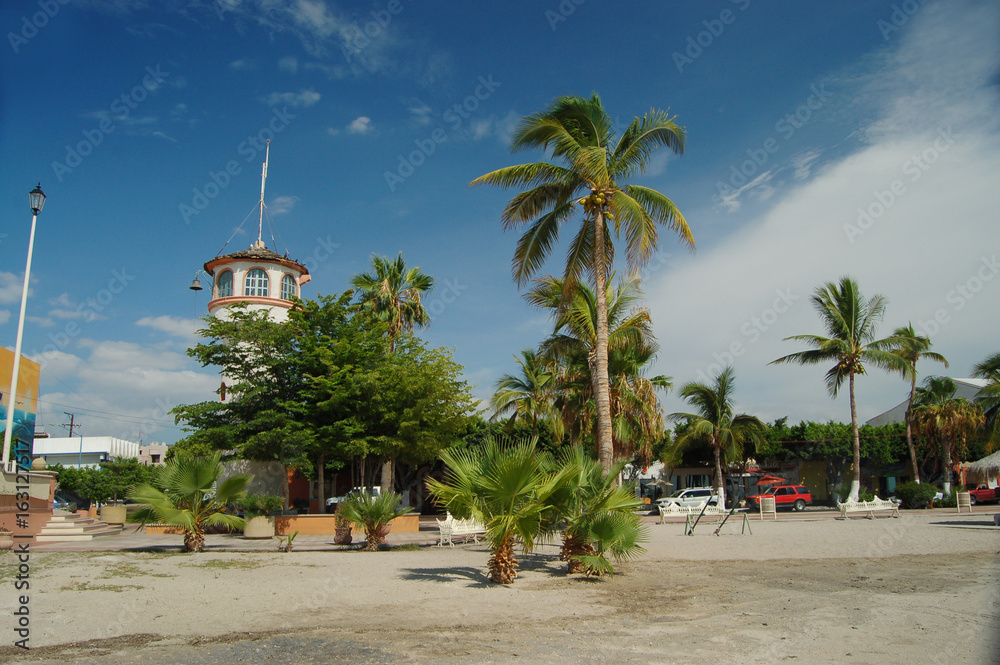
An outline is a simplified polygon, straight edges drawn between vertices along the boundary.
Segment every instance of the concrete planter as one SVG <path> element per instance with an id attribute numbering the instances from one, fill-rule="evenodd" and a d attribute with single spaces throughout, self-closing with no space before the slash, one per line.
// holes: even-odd
<path id="1" fill-rule="evenodd" d="M 246 539 L 269 539 L 275 536 L 275 519 L 271 516 L 256 516 L 246 520 L 243 537 Z"/>
<path id="2" fill-rule="evenodd" d="M 105 505 L 100 508 L 100 520 L 108 524 L 119 524 L 124 525 L 126 522 L 127 508 L 125 504 L 119 505 Z"/>

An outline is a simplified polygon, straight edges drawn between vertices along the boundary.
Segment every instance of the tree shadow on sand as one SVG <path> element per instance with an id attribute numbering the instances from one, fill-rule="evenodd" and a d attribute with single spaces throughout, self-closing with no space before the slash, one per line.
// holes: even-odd
<path id="1" fill-rule="evenodd" d="M 475 587 L 488 587 L 493 585 L 488 579 L 485 568 L 481 569 L 470 567 L 449 567 L 445 568 L 415 568 L 405 569 L 400 578 L 405 580 L 418 581 L 451 582 L 467 580 L 471 583 L 466 586 Z"/>

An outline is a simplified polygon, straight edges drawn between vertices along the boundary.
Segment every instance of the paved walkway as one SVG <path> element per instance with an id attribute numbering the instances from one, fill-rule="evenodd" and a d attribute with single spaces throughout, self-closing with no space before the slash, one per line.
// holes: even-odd
<path id="1" fill-rule="evenodd" d="M 127 525 L 122 534 L 81 542 L 59 542 L 31 543 L 32 552 L 65 551 L 106 551 L 181 550 L 183 538 L 179 535 L 156 535 L 143 533 L 136 525 Z M 238 535 L 206 535 L 206 550 L 242 552 L 257 551 L 277 551 L 277 538 L 266 540 L 247 540 Z M 396 546 L 403 545 L 432 546 L 438 542 L 438 531 L 435 519 L 442 516 L 420 515 L 419 532 L 397 533 L 390 532 L 386 538 L 387 544 Z M 334 551 L 356 546 L 364 541 L 364 537 L 355 535 L 353 546 L 334 545 L 333 534 L 299 534 L 294 541 L 294 551 Z M 823 507 L 811 507 L 802 512 L 779 511 L 777 520 L 782 521 L 806 521 L 827 520 L 839 518 L 839 511 Z M 956 508 L 938 508 L 914 512 L 923 516 L 958 516 Z M 993 504 L 973 506 L 973 514 L 991 515 L 1000 512 L 1000 507 Z M 654 528 L 659 525 L 659 515 L 649 515 L 642 518 L 642 522 Z M 718 518 L 703 518 L 699 528 L 717 525 Z M 666 517 L 666 523 L 685 523 L 685 515 Z M 750 512 L 751 525 L 759 521 L 759 513 Z M 738 512 L 730 520 L 742 520 Z M 848 519 L 866 519 L 859 514 Z"/>

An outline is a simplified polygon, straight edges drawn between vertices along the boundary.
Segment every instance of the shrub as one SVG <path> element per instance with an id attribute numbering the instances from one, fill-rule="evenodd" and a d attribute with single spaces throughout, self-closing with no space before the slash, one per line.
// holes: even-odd
<path id="1" fill-rule="evenodd" d="M 259 516 L 270 516 L 281 510 L 284 504 L 283 498 L 277 495 L 263 494 L 258 495 L 247 495 L 239 502 L 239 506 L 243 511 L 247 519 Z"/>
<path id="2" fill-rule="evenodd" d="M 934 498 L 937 491 L 936 487 L 929 484 L 910 481 L 896 486 L 896 495 L 903 503 L 905 508 L 926 508 Z"/>
<path id="3" fill-rule="evenodd" d="M 396 518 L 411 512 L 413 508 L 400 506 L 401 499 L 400 495 L 390 491 L 384 495 L 373 497 L 367 494 L 356 494 L 348 496 L 338 507 L 337 513 L 338 517 L 361 525 L 365 532 L 367 544 L 365 549 L 369 551 L 376 551 L 385 538 L 388 523 Z"/>

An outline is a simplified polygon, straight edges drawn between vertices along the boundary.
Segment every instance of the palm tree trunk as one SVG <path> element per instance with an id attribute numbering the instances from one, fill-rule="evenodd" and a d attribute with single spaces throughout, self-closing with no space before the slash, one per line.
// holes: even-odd
<path id="1" fill-rule="evenodd" d="M 488 566 L 491 581 L 500 584 L 512 584 L 517 576 L 518 563 L 514 554 L 514 537 L 508 533 L 499 544 L 495 546 L 492 554 L 488 562 Z"/>
<path id="2" fill-rule="evenodd" d="M 950 495 L 953 474 L 952 469 L 951 441 L 948 436 L 941 436 L 943 468 L 943 492 L 947 499 Z"/>
<path id="3" fill-rule="evenodd" d="M 382 495 L 386 494 L 393 489 L 393 479 L 394 461 L 390 458 L 382 465 L 381 472 L 381 481 L 380 485 Z"/>
<path id="4" fill-rule="evenodd" d="M 581 555 L 593 555 L 595 551 L 593 546 L 569 531 L 564 531 L 563 536 L 563 542 L 560 553 L 560 560 L 567 562 L 568 566 L 567 573 L 574 574 L 582 573 L 586 571 L 586 566 L 580 561 L 573 558 Z"/>
<path id="5" fill-rule="evenodd" d="M 318 514 L 326 514 L 325 491 L 325 479 L 324 475 L 325 463 L 325 453 L 320 453 L 318 461 L 317 470 L 318 496 Z"/>
<path id="6" fill-rule="evenodd" d="M 725 508 L 725 492 L 723 475 L 721 461 L 721 444 L 717 437 L 713 437 L 712 443 L 714 452 L 715 470 L 715 488 L 720 497 L 720 508 Z"/>
<path id="7" fill-rule="evenodd" d="M 183 552 L 196 553 L 203 551 L 205 540 L 204 529 L 197 527 L 194 529 L 185 531 L 184 536 Z"/>
<path id="8" fill-rule="evenodd" d="M 610 469 L 613 462 L 613 447 L 609 377 L 608 372 L 608 319 L 606 285 L 607 281 L 603 210 L 598 209 L 595 214 L 595 250 L 594 255 L 595 291 L 597 311 L 597 321 L 594 376 L 593 380 L 597 413 L 596 441 L 599 461 L 606 471 Z"/>
<path id="9" fill-rule="evenodd" d="M 906 437 L 913 475 L 913 479 L 916 483 L 920 483 L 920 477 L 916 454 L 912 436 L 912 424 L 911 420 L 912 406 L 915 396 L 915 391 L 916 379 L 915 375 L 911 382 L 911 391 L 905 416 L 906 426 Z"/>
<path id="10" fill-rule="evenodd" d="M 861 471 L 860 466 L 860 441 L 855 398 L 855 376 L 852 372 L 849 377 L 849 390 L 851 413 L 852 439 L 853 453 L 853 475 L 849 499 L 853 501 L 858 501 L 859 496 Z"/>

